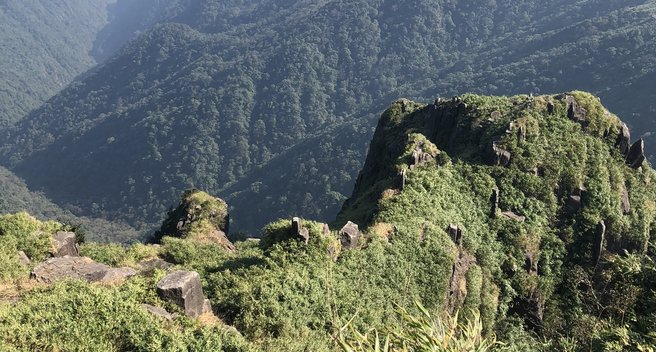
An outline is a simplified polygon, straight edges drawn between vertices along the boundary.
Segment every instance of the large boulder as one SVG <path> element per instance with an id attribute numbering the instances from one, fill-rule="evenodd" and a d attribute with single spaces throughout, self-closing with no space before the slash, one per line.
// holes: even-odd
<path id="1" fill-rule="evenodd" d="M 339 235 L 341 244 L 343 249 L 352 249 L 357 247 L 359 240 L 360 236 L 360 232 L 357 224 L 350 221 L 340 230 Z"/>
<path id="2" fill-rule="evenodd" d="M 79 257 L 65 256 L 63 257 L 57 257 L 48 259 L 35 267 L 31 274 L 31 278 L 39 282 L 46 283 L 52 283 L 59 280 L 66 279 L 81 279 L 89 282 L 112 283 L 120 282 L 129 277 L 138 273 L 133 269 L 125 267 L 121 268 L 113 268 L 104 264 L 98 263 L 87 257 Z"/>
<path id="3" fill-rule="evenodd" d="M 192 318 L 196 318 L 206 312 L 207 306 L 203 292 L 199 274 L 192 271 L 175 271 L 164 277 L 157 285 L 157 293 L 161 299 L 174 303 L 183 309 L 185 315 Z"/>
<path id="4" fill-rule="evenodd" d="M 194 240 L 200 243 L 214 244 L 228 251 L 234 251 L 236 247 L 228 240 L 229 222 L 228 206 L 225 201 L 198 190 L 193 189 L 185 192 L 181 198 L 181 202 L 176 209 L 170 212 L 164 221 L 161 228 L 155 235 L 154 242 L 159 242 L 163 236 L 170 236 Z"/>
<path id="5" fill-rule="evenodd" d="M 54 235 L 53 242 L 53 248 L 51 253 L 54 257 L 73 256 L 79 256 L 79 247 L 76 242 L 76 236 L 74 232 L 69 232 L 59 231 Z"/>
<path id="6" fill-rule="evenodd" d="M 511 153 L 497 145 L 496 142 L 492 144 L 490 155 L 490 160 L 493 165 L 502 166 L 506 166 L 510 163 L 511 157 Z"/>

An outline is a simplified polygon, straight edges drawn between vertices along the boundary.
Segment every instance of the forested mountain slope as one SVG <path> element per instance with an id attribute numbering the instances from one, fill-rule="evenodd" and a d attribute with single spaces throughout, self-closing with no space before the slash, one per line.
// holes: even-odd
<path id="1" fill-rule="evenodd" d="M 656 249 L 653 244 L 656 227 L 656 174 L 644 157 L 644 140 L 630 136 L 630 130 L 592 95 L 576 91 L 557 95 L 499 97 L 468 94 L 424 104 L 404 99 L 396 101 L 381 115 L 354 190 L 333 226 L 301 218 L 282 219 L 266 225 L 263 238 L 230 243 L 227 202 L 199 190 L 184 191 L 177 207 L 168 214 L 154 243 L 129 245 L 85 243 L 75 247 L 75 234 L 65 233 L 71 241 L 60 244 L 62 224 L 38 221 L 24 213 L 0 216 L 0 343 L 2 350 L 233 351 L 459 351 L 522 352 L 573 351 L 642 352 L 656 349 Z"/>
<path id="2" fill-rule="evenodd" d="M 106 7 L 114 0 L 78 0 L 62 1 L 40 0 L 5 0 L 0 2 L 0 88 L 0 128 L 16 121 L 65 86 L 76 76 L 97 63 L 89 54 L 96 36 L 106 23 Z"/>
<path id="3" fill-rule="evenodd" d="M 174 202 L 181 190 L 193 186 L 236 199 L 251 200 L 235 204 L 233 220 L 244 230 L 256 231 L 270 219 L 291 213 L 327 219 L 334 215 L 352 186 L 375 122 L 370 113 L 399 96 L 419 97 L 450 95 L 467 91 L 507 94 L 519 91 L 547 92 L 584 88 L 600 94 L 640 134 L 649 131 L 650 102 L 653 82 L 655 21 L 653 1 L 506 1 L 383 1 L 379 0 L 339 1 L 262 1 L 234 2 L 201 0 L 175 3 L 168 24 L 162 24 L 132 42 L 118 55 L 32 113 L 7 136 L 1 159 L 36 189 L 41 189 L 57 202 L 76 205 L 85 213 L 138 222 L 153 222 Z M 282 170 L 306 176 L 297 181 L 273 177 Z"/>

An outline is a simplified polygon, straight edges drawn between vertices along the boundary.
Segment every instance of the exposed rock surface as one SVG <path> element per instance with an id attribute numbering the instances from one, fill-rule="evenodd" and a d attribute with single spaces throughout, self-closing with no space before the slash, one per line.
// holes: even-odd
<path id="1" fill-rule="evenodd" d="M 457 225 L 451 224 L 450 224 L 447 230 L 449 235 L 454 243 L 458 245 L 460 247 L 462 247 L 463 233 L 462 228 Z"/>
<path id="2" fill-rule="evenodd" d="M 490 201 L 492 205 L 491 210 L 490 217 L 494 218 L 499 210 L 500 192 L 499 188 L 495 187 L 494 186 L 490 200 Z"/>
<path id="3" fill-rule="evenodd" d="M 626 161 L 629 166 L 634 169 L 641 167 L 645 159 L 644 140 L 640 139 L 630 146 L 626 159 Z"/>
<path id="4" fill-rule="evenodd" d="M 152 258 L 141 261 L 137 264 L 141 269 L 141 271 L 147 272 L 151 272 L 157 269 L 161 270 L 165 270 L 173 266 L 173 264 L 166 261 L 160 258 Z"/>
<path id="5" fill-rule="evenodd" d="M 495 143 L 493 143 L 491 149 L 491 161 L 493 165 L 502 166 L 506 166 L 510 163 L 511 157 L 511 153 L 508 151 L 500 147 Z"/>
<path id="6" fill-rule="evenodd" d="M 339 235 L 341 244 L 343 249 L 352 249 L 357 247 L 359 241 L 360 233 L 358 225 L 350 221 L 340 230 Z"/>
<path id="7" fill-rule="evenodd" d="M 567 105 L 567 114 L 568 118 L 576 122 L 583 123 L 587 123 L 587 111 L 582 107 L 578 103 L 574 97 L 566 94 L 564 98 Z"/>
<path id="8" fill-rule="evenodd" d="M 309 243 L 309 231 L 308 229 L 303 227 L 302 222 L 302 220 L 298 217 L 294 217 L 292 220 L 292 224 L 291 228 L 292 236 L 297 239 L 300 240 L 304 241 L 305 245 Z"/>
<path id="9" fill-rule="evenodd" d="M 24 251 L 18 251 L 17 254 L 20 264 L 25 267 L 30 267 L 32 262 L 31 261 Z"/>
<path id="10" fill-rule="evenodd" d="M 629 152 L 630 144 L 630 131 L 628 127 L 625 123 L 622 123 L 621 125 L 619 134 L 617 139 L 616 146 L 619 148 L 620 152 L 623 156 L 627 156 Z"/>
<path id="11" fill-rule="evenodd" d="M 79 256 L 79 247 L 76 242 L 76 237 L 75 233 L 71 232 L 65 232 L 61 231 L 56 233 L 53 239 L 53 249 L 52 254 L 54 257 L 73 256 Z"/>
<path id="12" fill-rule="evenodd" d="M 468 253 L 461 247 L 459 247 L 455 262 L 452 267 L 452 272 L 448 282 L 447 301 L 449 312 L 453 312 L 464 304 L 466 298 L 468 293 L 466 275 L 470 268 L 476 261 L 475 257 Z"/>
<path id="13" fill-rule="evenodd" d="M 578 212 L 581 208 L 582 204 L 581 200 L 581 196 L 577 195 L 570 195 L 567 200 L 565 204 L 564 209 L 565 213 L 569 214 L 573 214 Z"/>
<path id="14" fill-rule="evenodd" d="M 104 264 L 98 263 L 87 257 L 79 257 L 66 256 L 51 258 L 36 266 L 31 274 L 31 278 L 39 282 L 46 283 L 51 283 L 63 279 L 82 279 L 91 282 L 112 283 L 121 281 L 131 276 L 136 275 L 137 272 L 133 269 L 125 267 L 121 268 L 113 268 Z"/>
<path id="15" fill-rule="evenodd" d="M 199 274 L 191 271 L 175 271 L 164 277 L 157 285 L 157 292 L 160 298 L 173 303 L 182 308 L 187 317 L 196 318 L 205 312 L 205 299 L 203 292 Z"/>
<path id="16" fill-rule="evenodd" d="M 596 228 L 593 245 L 592 256 L 593 254 L 593 261 L 596 265 L 599 261 L 601 257 L 603 250 L 603 245 L 605 240 L 606 230 L 606 226 L 603 220 L 599 222 Z"/>
<path id="17" fill-rule="evenodd" d="M 198 190 L 192 189 L 184 193 L 181 198 L 181 202 L 175 210 L 169 213 L 168 217 L 164 221 L 160 230 L 155 236 L 154 242 L 159 242 L 163 236 L 167 235 L 182 238 L 192 239 L 201 243 L 215 244 L 230 252 L 235 250 L 234 245 L 228 240 L 229 228 L 229 217 L 227 204 L 221 199 Z"/>
<path id="18" fill-rule="evenodd" d="M 631 208 L 628 190 L 627 189 L 625 185 L 623 185 L 621 195 L 620 201 L 621 207 L 623 214 L 628 215 L 630 212 Z"/>

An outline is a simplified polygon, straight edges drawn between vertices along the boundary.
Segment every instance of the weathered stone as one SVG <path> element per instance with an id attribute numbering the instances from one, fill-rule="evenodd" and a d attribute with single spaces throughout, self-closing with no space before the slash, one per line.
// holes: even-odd
<path id="1" fill-rule="evenodd" d="M 53 239 L 53 249 L 52 254 L 54 257 L 73 256 L 79 256 L 79 248 L 76 242 L 76 237 L 75 233 L 71 232 L 65 232 L 61 231 L 56 233 Z"/>
<path id="2" fill-rule="evenodd" d="M 170 321 L 174 319 L 174 315 L 173 315 L 164 309 L 160 307 L 153 306 L 148 304 L 141 304 L 142 308 L 152 315 L 159 318 Z"/>
<path id="3" fill-rule="evenodd" d="M 450 224 L 447 230 L 447 231 L 453 242 L 459 246 L 460 247 L 462 247 L 463 235 L 462 229 L 457 225 L 451 224 Z"/>
<path id="4" fill-rule="evenodd" d="M 493 120 L 496 120 L 502 117 L 502 116 L 501 112 L 497 111 L 493 111 L 490 116 Z"/>
<path id="5" fill-rule="evenodd" d="M 565 213 L 569 214 L 573 214 L 579 211 L 582 205 L 581 198 L 581 196 L 574 195 L 570 195 L 567 200 L 565 204 L 564 209 Z"/>
<path id="6" fill-rule="evenodd" d="M 456 256 L 455 261 L 452 267 L 452 272 L 449 281 L 447 295 L 447 308 L 451 314 L 457 309 L 463 305 L 467 296 L 467 284 L 466 275 L 469 269 L 476 261 L 475 257 L 467 253 L 463 247 L 459 247 Z"/>
<path id="7" fill-rule="evenodd" d="M 581 107 L 578 103 L 574 97 L 567 95 L 565 99 L 567 106 L 567 112 L 568 118 L 576 122 L 583 123 L 587 121 L 587 110 Z"/>
<path id="8" fill-rule="evenodd" d="M 644 148 L 644 141 L 641 137 L 641 139 L 632 144 L 627 155 L 626 160 L 627 164 L 633 169 L 637 169 L 642 166 L 645 159 Z"/>
<path id="9" fill-rule="evenodd" d="M 398 173 L 398 187 L 400 190 L 404 190 L 405 188 L 406 183 L 407 179 L 407 173 L 405 168 Z"/>
<path id="10" fill-rule="evenodd" d="M 527 217 L 518 215 L 511 211 L 504 211 L 506 212 L 502 212 L 502 215 L 509 219 L 517 221 L 522 223 L 525 222 L 526 218 Z"/>
<path id="11" fill-rule="evenodd" d="M 19 261 L 22 266 L 27 267 L 27 268 L 31 266 L 31 261 L 24 251 L 18 251 L 17 254 Z"/>
<path id="12" fill-rule="evenodd" d="M 410 165 L 410 169 L 413 170 L 424 165 L 429 162 L 433 160 L 434 160 L 434 156 L 429 153 L 424 152 L 423 147 L 422 149 L 423 143 L 421 143 L 414 149 L 412 157 L 414 162 Z"/>
<path id="13" fill-rule="evenodd" d="M 526 136 L 525 128 L 522 126 L 521 125 L 518 129 L 517 136 L 518 142 L 520 143 L 524 141 Z"/>
<path id="14" fill-rule="evenodd" d="M 204 299 L 203 304 L 202 310 L 202 314 L 211 313 L 213 313 L 211 302 L 209 299 Z"/>
<path id="15" fill-rule="evenodd" d="M 616 146 L 617 146 L 621 154 L 626 157 L 628 155 L 630 146 L 630 131 L 628 127 L 625 123 L 622 123 L 621 125 L 619 134 L 616 142 Z"/>
<path id="16" fill-rule="evenodd" d="M 67 256 L 51 258 L 40 264 L 35 267 L 31 274 L 31 278 L 39 282 L 50 283 L 63 279 L 82 279 L 91 282 L 112 283 L 119 282 L 127 278 L 136 274 L 136 270 L 129 268 L 113 268 L 103 264 L 98 263 L 87 257 L 76 257 Z"/>
<path id="17" fill-rule="evenodd" d="M 511 153 L 508 151 L 498 146 L 495 141 L 492 145 L 491 153 L 492 157 L 491 161 L 493 165 L 502 166 L 506 166 L 510 163 L 511 157 Z"/>
<path id="18" fill-rule="evenodd" d="M 551 115 L 555 114 L 555 104 L 551 101 L 547 103 L 547 111 L 549 115 Z"/>
<path id="19" fill-rule="evenodd" d="M 309 230 L 303 227 L 302 224 L 302 220 L 298 217 L 294 217 L 292 220 L 292 224 L 291 228 L 292 236 L 297 239 L 304 241 L 305 245 L 309 243 Z"/>
<path id="20" fill-rule="evenodd" d="M 596 228 L 593 245 L 593 262 L 597 265 L 601 257 L 603 250 L 603 245 L 605 240 L 606 226 L 604 221 L 602 219 Z"/>
<path id="21" fill-rule="evenodd" d="M 350 221 L 340 230 L 339 235 L 341 244 L 343 249 L 352 249 L 357 247 L 359 241 L 360 233 L 358 225 Z"/>
<path id="22" fill-rule="evenodd" d="M 625 185 L 623 185 L 622 190 L 620 202 L 621 203 L 621 207 L 623 214 L 627 215 L 629 214 L 631 209 L 628 190 Z"/>
<path id="23" fill-rule="evenodd" d="M 157 285 L 157 292 L 160 298 L 173 303 L 182 308 L 186 316 L 196 318 L 204 312 L 205 299 L 203 292 L 199 274 L 191 271 L 175 271 L 164 277 Z"/>
<path id="24" fill-rule="evenodd" d="M 490 217 L 494 218 L 499 210 L 500 192 L 499 188 L 495 187 L 494 187 L 492 191 L 492 194 L 490 198 L 490 202 L 492 203 L 491 214 L 490 212 Z"/>

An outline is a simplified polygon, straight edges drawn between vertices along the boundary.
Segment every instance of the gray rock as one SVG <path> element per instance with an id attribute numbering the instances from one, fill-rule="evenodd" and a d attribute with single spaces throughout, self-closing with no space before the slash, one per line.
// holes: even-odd
<path id="1" fill-rule="evenodd" d="M 422 149 L 423 144 L 419 144 L 413 152 L 412 159 L 413 157 L 413 162 L 410 166 L 410 169 L 413 170 L 426 164 L 433 160 L 434 160 L 434 156 L 429 153 L 424 152 L 423 147 Z"/>
<path id="2" fill-rule="evenodd" d="M 302 224 L 302 220 L 298 217 L 294 217 L 292 220 L 292 224 L 291 228 L 292 236 L 297 239 L 304 241 L 305 245 L 309 243 L 309 230 L 303 227 Z"/>
<path id="3" fill-rule="evenodd" d="M 511 211 L 506 211 L 501 214 L 505 217 L 522 223 L 525 222 L 526 218 L 527 217 L 518 215 Z"/>
<path id="4" fill-rule="evenodd" d="M 625 123 L 622 123 L 621 125 L 619 134 L 616 142 L 616 146 L 617 146 L 621 154 L 622 155 L 626 157 L 628 155 L 630 146 L 630 131 L 628 127 Z"/>
<path id="5" fill-rule="evenodd" d="M 492 204 L 491 212 L 490 217 L 495 218 L 499 208 L 500 194 L 500 190 L 496 187 L 494 187 L 490 199 L 490 201 Z"/>
<path id="6" fill-rule="evenodd" d="M 174 315 L 173 315 L 164 309 L 160 307 L 153 306 L 148 304 L 141 304 L 142 308 L 144 309 L 153 316 L 161 318 L 165 320 L 171 321 L 174 319 Z"/>
<path id="7" fill-rule="evenodd" d="M 325 237 L 330 236 L 331 232 L 329 225 L 325 223 L 323 223 L 322 226 L 322 235 Z"/>
<path id="8" fill-rule="evenodd" d="M 113 283 L 119 282 L 131 276 L 136 275 L 136 271 L 131 268 L 113 268 L 104 264 L 98 263 L 87 257 L 77 257 L 66 256 L 51 258 L 36 266 L 31 274 L 31 278 L 39 282 L 46 283 L 51 283 L 63 279 L 81 279 L 90 282 Z"/>
<path id="9" fill-rule="evenodd" d="M 453 242 L 459 246 L 460 247 L 462 247 L 463 233 L 462 229 L 458 226 L 453 224 L 450 224 L 447 230 L 447 231 Z"/>
<path id="10" fill-rule="evenodd" d="M 597 265 L 601 257 L 603 250 L 603 245 L 605 240 L 606 228 L 605 222 L 602 220 L 597 226 L 595 233 L 593 245 L 593 260 L 596 266 Z"/>
<path id="11" fill-rule="evenodd" d="M 555 104 L 551 101 L 547 103 L 547 111 L 549 115 L 551 115 L 555 114 Z"/>
<path id="12" fill-rule="evenodd" d="M 517 136 L 518 142 L 521 143 L 525 140 L 526 134 L 525 128 L 522 126 L 521 125 L 518 129 Z"/>
<path id="13" fill-rule="evenodd" d="M 19 261 L 23 267 L 29 268 L 30 267 L 32 263 L 30 259 L 26 254 L 24 251 L 18 251 L 17 254 Z"/>
<path id="14" fill-rule="evenodd" d="M 587 122 L 587 111 L 582 107 L 578 103 L 574 97 L 568 95 L 564 98 L 567 104 L 567 112 L 568 118 L 576 122 L 583 123 Z"/>
<path id="15" fill-rule="evenodd" d="M 630 204 L 629 195 L 628 191 L 625 185 L 624 185 L 622 189 L 621 199 L 620 200 L 622 212 L 626 215 L 630 213 L 631 208 Z"/>
<path id="16" fill-rule="evenodd" d="M 350 221 L 340 230 L 339 235 L 341 244 L 343 249 L 352 249 L 357 247 L 359 241 L 360 233 L 358 225 Z"/>
<path id="17" fill-rule="evenodd" d="M 582 205 L 581 198 L 581 196 L 574 195 L 570 195 L 567 200 L 565 204 L 564 209 L 565 213 L 569 214 L 573 214 L 578 212 L 580 209 Z"/>
<path id="18" fill-rule="evenodd" d="M 173 303 L 182 308 L 186 316 L 196 318 L 203 313 L 205 299 L 203 292 L 199 274 L 191 271 L 175 271 L 164 277 L 157 285 L 157 292 L 160 298 Z"/>
<path id="19" fill-rule="evenodd" d="M 398 173 L 398 187 L 400 190 L 404 190 L 407 180 L 407 173 L 405 168 Z"/>
<path id="20" fill-rule="evenodd" d="M 79 248 L 76 242 L 76 237 L 75 233 L 71 232 L 65 232 L 61 231 L 56 233 L 53 239 L 53 249 L 52 254 L 54 257 L 73 256 L 79 256 Z"/>
<path id="21" fill-rule="evenodd" d="M 511 158 L 511 153 L 508 151 L 500 147 L 494 142 L 492 145 L 492 154 L 491 152 L 492 157 L 492 161 L 493 165 L 503 166 L 507 166 L 510 162 Z"/>
<path id="22" fill-rule="evenodd" d="M 637 169 L 642 166 L 645 159 L 644 148 L 644 141 L 641 137 L 641 139 L 635 142 L 629 149 L 626 159 L 627 164 L 633 169 Z"/>

